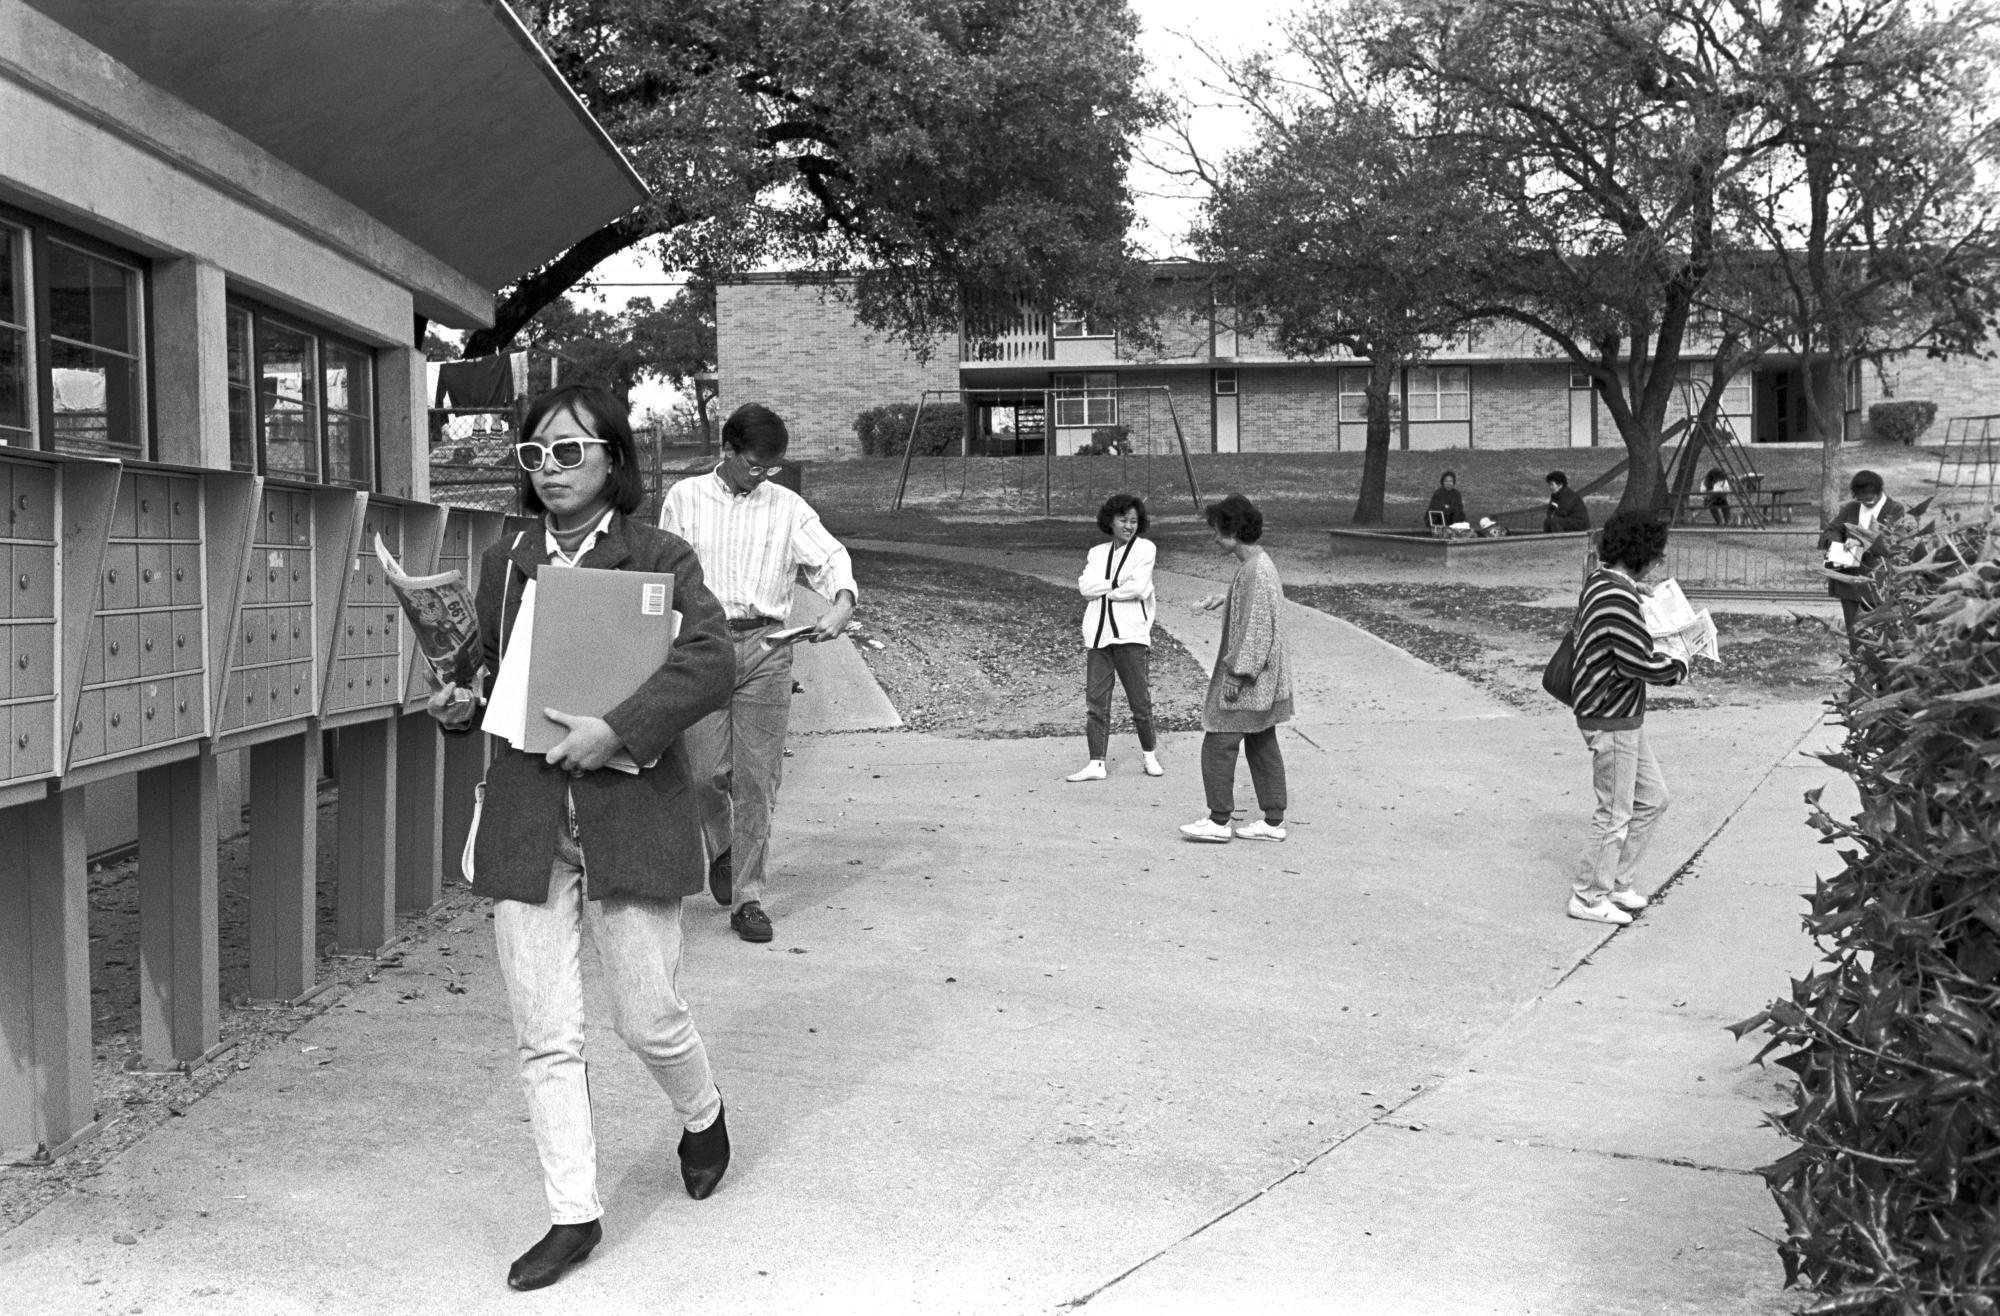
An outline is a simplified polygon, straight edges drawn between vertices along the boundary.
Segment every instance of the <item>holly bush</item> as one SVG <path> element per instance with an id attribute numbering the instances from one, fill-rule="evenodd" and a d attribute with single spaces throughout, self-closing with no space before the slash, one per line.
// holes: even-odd
<path id="1" fill-rule="evenodd" d="M 1790 993 L 1732 1031 L 1767 1033 L 1762 1051 L 1795 1075 L 1791 1109 L 1770 1118 L 1798 1146 L 1763 1172 L 1786 1224 L 1778 1249 L 1788 1285 L 1802 1282 L 1818 1296 L 1808 1312 L 2000 1313 L 2000 788 L 2000 516 L 1984 526 L 1937 519 L 1922 505 L 1883 532 L 1886 553 L 1873 578 L 1880 600 L 1859 618 L 1847 690 L 1832 702 L 1846 733 L 1841 751 L 1821 756 L 1857 782 L 1862 809 L 1850 821 L 1835 819 L 1809 792 L 1810 822 L 1845 865 L 1817 882 L 1804 923 L 1824 958 Z"/>

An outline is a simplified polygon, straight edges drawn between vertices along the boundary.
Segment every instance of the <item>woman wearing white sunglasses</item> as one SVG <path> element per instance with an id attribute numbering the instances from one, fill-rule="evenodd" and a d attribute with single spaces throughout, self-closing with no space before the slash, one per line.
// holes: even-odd
<path id="1" fill-rule="evenodd" d="M 547 754 L 528 754 L 496 741 L 475 850 L 474 889 L 494 900 L 494 926 L 553 1227 L 507 1273 L 513 1289 L 543 1288 L 588 1256 L 602 1237 L 582 1014 L 581 945 L 586 928 L 602 959 L 616 1030 L 663 1088 L 683 1127 L 678 1151 L 685 1188 L 696 1200 L 709 1196 L 723 1176 L 730 1150 L 723 1109 L 703 1043 L 675 983 L 681 951 L 680 900 L 704 889 L 706 864 L 682 734 L 696 721 L 725 704 L 733 684 L 734 654 L 721 607 L 705 585 L 697 557 L 684 540 L 631 517 L 644 496 L 625 407 L 602 389 L 570 385 L 542 395 L 527 409 L 515 458 L 522 469 L 521 503 L 539 524 L 507 533 L 483 557 L 476 599 L 488 673 L 497 677 L 503 658 L 501 639 L 518 618 L 527 587 L 542 571 L 569 567 L 670 572 L 680 625 L 668 659 L 634 694 L 600 718 L 547 711 L 570 732 Z M 480 712 L 449 686 L 430 700 L 430 712 L 450 731 L 470 731 Z M 649 767 L 635 774 L 605 768 L 620 748 Z M 525 662 L 527 646 L 510 637 L 503 660 Z"/>

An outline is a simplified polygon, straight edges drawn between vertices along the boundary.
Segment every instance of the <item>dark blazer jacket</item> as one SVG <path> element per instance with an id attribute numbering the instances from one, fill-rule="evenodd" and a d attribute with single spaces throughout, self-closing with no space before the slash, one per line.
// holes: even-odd
<path id="1" fill-rule="evenodd" d="M 619 896 L 666 900 L 697 893 L 705 887 L 708 866 L 682 732 L 704 716 L 726 706 L 735 682 L 735 652 L 720 604 L 705 586 L 696 553 L 677 536 L 619 513 L 578 566 L 673 573 L 679 630 L 667 661 L 633 695 L 604 716 L 637 762 L 660 761 L 635 775 L 606 768 L 574 777 L 501 741 L 495 743 L 475 852 L 475 892 L 489 897 L 539 903 L 546 898 L 556 830 L 562 818 L 565 787 L 573 793 L 581 844 L 586 857 L 585 892 L 590 899 Z M 500 541 L 482 557 L 476 601 L 489 674 L 498 671 L 499 638 L 513 623 L 525 585 L 549 561 L 541 522 L 510 519 Z"/>
<path id="2" fill-rule="evenodd" d="M 1447 525 L 1460 523 L 1466 520 L 1461 492 L 1456 488 L 1450 488 L 1440 485 L 1431 495 L 1426 511 L 1440 511 L 1444 513 Z"/>
<path id="3" fill-rule="evenodd" d="M 1872 603 L 1874 597 L 1867 579 L 1883 556 L 1879 547 L 1871 546 L 1862 554 L 1860 570 L 1854 583 L 1828 580 L 1829 593 L 1835 598 Z M 1819 539 L 1819 548 L 1823 552 L 1836 542 L 1845 540 L 1849 525 L 1859 525 L 1861 510 L 1859 501 L 1852 499 L 1842 505 L 1835 517 L 1824 529 Z M 1885 496 L 1876 521 L 1878 528 L 1905 515 L 1905 509 L 1896 499 Z"/>

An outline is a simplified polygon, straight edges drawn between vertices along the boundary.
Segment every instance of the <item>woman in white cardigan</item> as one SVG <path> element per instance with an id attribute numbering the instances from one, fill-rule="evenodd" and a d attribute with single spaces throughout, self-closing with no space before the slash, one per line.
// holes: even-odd
<path id="1" fill-rule="evenodd" d="M 1157 757 L 1148 675 L 1151 629 L 1155 605 L 1152 577 L 1157 547 L 1144 536 L 1149 523 L 1143 499 L 1129 493 L 1118 493 L 1105 500 L 1096 521 L 1111 540 L 1090 550 L 1077 586 L 1086 600 L 1081 632 L 1087 652 L 1087 742 L 1089 759 L 1083 768 L 1065 778 L 1072 783 L 1105 779 L 1111 697 L 1115 680 L 1124 686 L 1148 776 L 1164 774 Z"/>

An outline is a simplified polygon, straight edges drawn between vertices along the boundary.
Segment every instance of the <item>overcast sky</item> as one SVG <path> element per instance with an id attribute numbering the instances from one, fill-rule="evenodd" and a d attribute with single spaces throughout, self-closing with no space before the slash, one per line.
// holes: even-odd
<path id="1" fill-rule="evenodd" d="M 1193 132 L 1204 155 L 1217 156 L 1246 139 L 1248 120 L 1201 84 L 1215 81 L 1213 66 L 1200 49 L 1228 57 L 1275 43 L 1278 20 L 1295 8 L 1298 0 L 1130 0 L 1142 24 L 1141 45 L 1152 68 L 1152 80 L 1161 91 L 1193 107 Z M 1145 253 L 1158 257 L 1185 254 L 1185 234 L 1195 218 L 1196 201 L 1187 184 L 1154 170 L 1141 160 L 1131 174 L 1140 218 L 1134 239 Z M 642 249 L 622 254 L 598 267 L 597 276 L 604 284 L 650 284 L 654 286 L 603 286 L 597 295 L 601 305 L 618 306 L 637 295 L 666 300 L 679 291 L 651 254 Z M 650 408 L 666 408 L 677 395 L 664 384 L 646 384 L 633 391 L 634 416 Z M 1158 157 L 1166 147 L 1161 142 L 1143 143 L 1142 155 Z"/>

